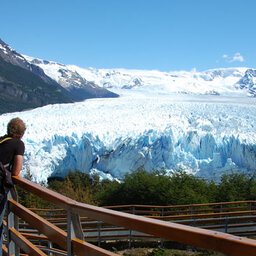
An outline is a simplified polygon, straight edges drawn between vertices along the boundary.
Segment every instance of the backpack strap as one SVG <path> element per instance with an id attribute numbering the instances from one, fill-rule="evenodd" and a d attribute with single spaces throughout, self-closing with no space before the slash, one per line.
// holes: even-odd
<path id="1" fill-rule="evenodd" d="M 0 144 L 8 140 L 12 139 L 12 137 L 8 137 L 4 138 L 4 139 L 0 141 Z"/>
<path id="2" fill-rule="evenodd" d="M 0 141 L 0 144 L 8 140 L 12 139 L 12 137 L 7 137 L 3 139 Z M 4 165 L 5 168 L 9 168 L 10 164 L 10 163 Z"/>
<path id="3" fill-rule="evenodd" d="M 10 163 L 3 165 L 5 168 L 9 168 L 10 164 Z"/>

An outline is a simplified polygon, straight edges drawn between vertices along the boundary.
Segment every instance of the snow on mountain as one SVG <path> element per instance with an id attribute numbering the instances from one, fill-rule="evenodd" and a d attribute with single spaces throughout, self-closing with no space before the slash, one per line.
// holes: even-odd
<path id="1" fill-rule="evenodd" d="M 45 82 L 50 83 L 54 82 L 55 83 L 54 81 L 44 73 L 43 69 L 42 69 L 36 65 L 33 65 L 33 63 L 31 63 L 22 55 L 17 52 L 12 48 L 0 39 L 0 57 L 2 57 L 5 61 L 14 65 L 30 71 L 42 78 Z"/>
<path id="2" fill-rule="evenodd" d="M 28 62 L 24 57 L 6 44 L 0 39 L 0 94 L 1 104 L 0 113 L 4 113 L 24 110 L 46 105 L 48 104 L 61 103 L 74 102 L 72 95 L 54 80 L 47 76 L 41 68 Z"/>
<path id="3" fill-rule="evenodd" d="M 248 91 L 249 96 L 256 97 L 256 70 L 252 69 L 247 69 L 244 76 L 237 82 L 237 87 L 241 89 L 244 89 Z"/>
<path id="4" fill-rule="evenodd" d="M 29 168 L 34 180 L 46 182 L 48 176 L 65 176 L 69 170 L 79 170 L 89 173 L 96 172 L 104 176 L 116 178 L 121 178 L 124 174 L 143 166 L 148 170 L 164 168 L 170 170 L 182 168 L 191 173 L 206 178 L 218 178 L 223 172 L 240 170 L 252 173 L 256 168 L 256 103 L 255 98 L 204 95 L 198 96 L 169 94 L 155 95 L 155 93 L 132 91 L 123 89 L 120 98 L 102 99 L 92 99 L 76 103 L 51 105 L 24 112 L 0 115 L 0 133 L 3 134 L 10 118 L 18 116 L 27 123 L 27 131 L 24 138 L 26 150 L 23 172 L 23 176 Z"/>
<path id="5" fill-rule="evenodd" d="M 143 87 L 143 90 L 147 89 L 151 91 L 153 90 L 157 93 L 166 92 L 170 93 L 193 94 L 227 95 L 234 94 L 245 94 L 246 92 L 238 89 L 235 85 L 244 75 L 247 69 L 248 68 L 239 68 L 217 69 L 202 72 L 190 71 L 192 72 L 184 71 L 161 72 L 156 70 L 138 70 L 116 69 L 83 69 L 76 66 L 68 66 L 68 68 L 78 73 L 82 76 L 87 78 L 88 80 L 93 81 L 103 87 L 111 89 L 112 88 L 132 89 L 139 90 Z"/>
<path id="6" fill-rule="evenodd" d="M 33 65 L 37 66 L 44 71 L 46 75 L 50 77 L 54 80 L 64 88 L 71 93 L 75 101 L 81 101 L 89 98 L 93 98 L 98 97 L 96 98 L 109 97 L 118 97 L 118 95 L 104 88 L 100 87 L 93 82 L 89 81 L 85 78 L 80 76 L 77 72 L 69 69 L 64 65 L 57 63 L 53 61 L 48 61 L 30 57 L 25 55 L 22 56 Z"/>
<path id="7" fill-rule="evenodd" d="M 82 80 L 92 85 L 98 85 L 103 89 L 107 88 L 120 97 L 116 98 L 108 98 L 92 99 L 76 103 L 50 105 L 32 110 L 18 113 L 0 115 L 0 134 L 5 132 L 7 122 L 13 117 L 18 116 L 24 119 L 28 127 L 24 140 L 26 147 L 24 162 L 23 175 L 29 170 L 35 181 L 45 182 L 49 176 L 64 176 L 71 170 L 79 170 L 89 173 L 99 173 L 101 177 L 118 178 L 142 166 L 147 170 L 164 168 L 168 170 L 182 169 L 201 177 L 218 179 L 224 172 L 241 170 L 252 174 L 256 169 L 256 98 L 247 96 L 255 96 L 255 70 L 244 68 L 215 69 L 202 72 L 190 71 L 162 72 L 155 70 L 98 69 L 83 69 L 73 65 L 64 65 L 54 62 L 44 61 L 26 56 L 26 59 L 43 69 L 46 74 L 68 88 L 83 88 Z"/>
<path id="8" fill-rule="evenodd" d="M 215 69 L 202 72 L 190 71 L 179 71 L 163 72 L 155 70 L 140 70 L 118 69 L 96 69 L 92 68 L 86 69 L 73 65 L 65 65 L 50 61 L 46 61 L 30 57 L 23 55 L 27 60 L 43 69 L 46 74 L 66 88 L 83 88 L 88 82 L 90 86 L 94 86 L 98 85 L 103 88 L 111 90 L 120 89 L 127 89 L 155 91 L 157 93 L 175 93 L 186 94 L 227 95 L 242 94 L 252 96 L 256 95 L 255 88 L 244 87 L 239 85 L 240 80 L 245 76 L 246 76 L 247 68 L 237 68 Z M 256 75 L 252 75 L 256 80 Z"/>
<path id="9" fill-rule="evenodd" d="M 98 86 L 93 82 L 88 81 L 77 73 L 66 69 L 64 65 L 58 65 L 62 67 L 58 71 L 59 76 L 57 80 L 52 71 L 53 70 L 54 62 L 42 61 L 41 60 L 28 57 L 17 52 L 0 39 L 0 97 L 2 101 L 2 108 L 0 109 L 0 113 L 4 113 L 33 108 L 36 107 L 56 103 L 82 101 L 89 98 L 118 97 L 118 95 L 104 88 Z M 41 64 L 50 74 L 49 77 L 40 66 Z M 52 69 L 47 69 L 50 65 Z"/>
<path id="10" fill-rule="evenodd" d="M 0 56 L 5 60 L 15 65 L 21 66 L 26 69 L 31 69 L 30 65 L 23 56 L 16 52 L 15 50 L 5 43 L 0 39 Z"/>

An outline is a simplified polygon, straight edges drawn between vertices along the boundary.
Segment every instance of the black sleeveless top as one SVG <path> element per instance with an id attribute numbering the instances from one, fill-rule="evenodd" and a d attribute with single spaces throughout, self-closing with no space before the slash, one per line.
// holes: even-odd
<path id="1" fill-rule="evenodd" d="M 12 138 L 12 139 L 7 140 L 2 143 L 0 143 L 0 161 L 5 165 L 10 163 L 10 165 L 12 165 L 14 160 L 14 156 L 17 155 L 24 155 L 25 147 L 23 141 L 20 141 L 22 140 L 16 138 Z M 6 136 L 0 137 L 0 142 L 4 139 L 8 137 L 7 134 Z"/>

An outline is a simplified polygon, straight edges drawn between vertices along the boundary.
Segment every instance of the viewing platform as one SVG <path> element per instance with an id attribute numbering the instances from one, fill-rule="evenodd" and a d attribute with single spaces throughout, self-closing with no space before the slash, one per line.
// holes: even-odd
<path id="1" fill-rule="evenodd" d="M 129 248 L 134 241 L 142 240 L 147 241 L 158 241 L 162 246 L 166 240 L 214 251 L 227 255 L 248 256 L 256 255 L 256 240 L 247 237 L 256 235 L 256 201 L 227 202 L 221 203 L 202 204 L 171 206 L 131 205 L 99 207 L 78 202 L 25 179 L 20 177 L 13 177 L 14 183 L 23 189 L 53 204 L 55 209 L 28 209 L 18 203 L 14 195 L 9 192 L 6 223 L 6 239 L 3 248 L 3 255 L 97 255 L 118 255 L 100 247 L 103 242 L 126 240 Z"/>

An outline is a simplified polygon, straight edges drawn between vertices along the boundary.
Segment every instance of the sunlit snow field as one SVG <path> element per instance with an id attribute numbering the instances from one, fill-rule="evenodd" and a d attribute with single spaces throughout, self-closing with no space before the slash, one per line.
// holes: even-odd
<path id="1" fill-rule="evenodd" d="M 215 178 L 227 170 L 242 170 L 250 172 L 256 169 L 255 153 L 256 145 L 256 99 L 245 97 L 228 97 L 204 95 L 199 96 L 170 94 L 160 94 L 156 92 L 145 92 L 138 90 L 116 90 L 121 96 L 117 98 L 94 99 L 72 104 L 56 104 L 18 113 L 5 114 L 0 116 L 0 130 L 1 134 L 5 133 L 7 122 L 12 118 L 18 116 L 26 122 L 27 130 L 24 139 L 26 150 L 24 167 L 22 172 L 23 176 L 29 169 L 35 181 L 45 181 L 51 175 L 63 176 L 70 170 L 76 169 L 87 172 L 97 172 L 103 177 L 111 177 L 120 178 L 126 173 L 143 165 L 148 170 L 164 168 L 170 170 L 183 168 L 189 172 L 208 178 Z"/>

